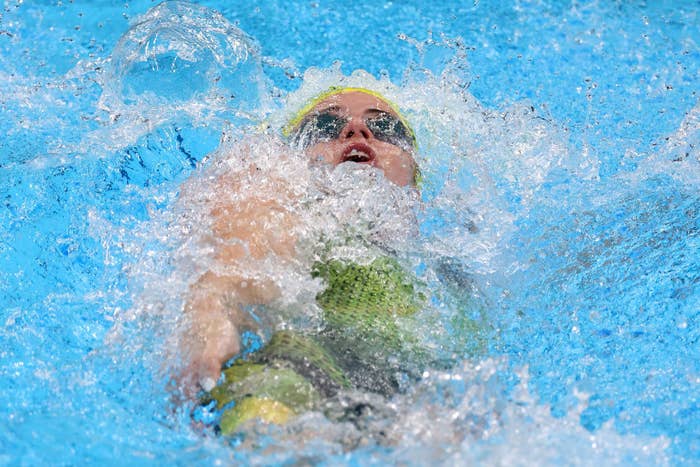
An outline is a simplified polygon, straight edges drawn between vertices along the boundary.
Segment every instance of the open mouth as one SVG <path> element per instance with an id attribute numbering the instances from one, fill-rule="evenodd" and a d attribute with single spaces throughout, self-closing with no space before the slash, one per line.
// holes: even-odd
<path id="1" fill-rule="evenodd" d="M 352 144 L 347 147 L 343 152 L 342 156 L 341 163 L 345 162 L 368 163 L 374 160 L 375 156 L 374 152 L 368 145 L 359 143 L 360 144 Z"/>

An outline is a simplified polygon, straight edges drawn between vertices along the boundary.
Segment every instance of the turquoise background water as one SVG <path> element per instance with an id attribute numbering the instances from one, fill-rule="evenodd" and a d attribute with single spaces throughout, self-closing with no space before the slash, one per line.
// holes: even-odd
<path id="1" fill-rule="evenodd" d="M 510 257 L 524 267 L 507 274 L 508 284 L 492 284 L 493 316 L 502 338 L 490 349 L 493 357 L 507 357 L 503 380 L 517 380 L 513 369 L 528 366 L 534 407 L 551 407 L 552 421 L 565 416 L 577 406 L 576 390 L 590 395 L 577 423 L 594 434 L 608 421 L 619 434 L 667 437 L 671 462 L 695 464 L 700 456 L 700 381 L 698 229 L 700 45 L 700 2 L 634 2 L 486 1 L 427 4 L 420 2 L 238 2 L 200 2 L 217 11 L 257 41 L 269 88 L 280 94 L 297 88 L 307 67 L 328 67 L 338 60 L 346 74 L 360 67 L 374 74 L 386 73 L 397 83 L 450 70 L 451 79 L 495 112 L 524 101 L 566 135 L 570 152 L 586 154 L 598 164 L 597 176 L 583 181 L 562 172 L 551 173 L 539 190 L 535 207 L 516 217 L 515 232 L 507 245 Z M 115 67 L 118 41 L 155 2 L 4 2 L 0 25 L 0 324 L 0 463 L 186 463 L 228 459 L 252 461 L 215 438 L 203 438 L 190 431 L 187 411 L 173 413 L 162 381 L 154 381 L 145 349 L 105 350 L 104 341 L 117 316 L 127 311 L 140 286 L 128 272 L 137 254 L 117 247 L 119 241 L 173 201 L 167 196 L 217 144 L 223 121 L 240 119 L 225 108 L 212 111 L 196 124 L 190 114 L 148 123 L 150 132 L 119 127 L 112 103 L 101 100 L 115 85 L 147 86 Z M 545 463 L 555 458 L 586 464 L 585 458 L 566 458 L 567 444 L 551 433 L 553 457 L 528 459 Z M 184 91 L 181 82 L 160 82 L 160 92 L 178 99 Z M 366 461 L 378 452 L 369 450 L 341 458 L 347 463 Z M 240 88 L 239 102 L 255 101 L 252 91 Z M 509 382 L 493 394 L 507 402 Z M 138 229 L 143 244 L 157 241 Z M 144 112 L 154 105 L 138 102 Z"/>

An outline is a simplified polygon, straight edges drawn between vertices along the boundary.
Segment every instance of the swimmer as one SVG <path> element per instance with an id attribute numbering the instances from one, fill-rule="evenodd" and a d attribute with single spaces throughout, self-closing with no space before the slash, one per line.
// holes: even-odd
<path id="1" fill-rule="evenodd" d="M 417 166 L 412 153 L 414 145 L 413 133 L 403 122 L 394 107 L 378 94 L 364 89 L 340 88 L 328 90 L 300 112 L 282 131 L 291 143 L 301 145 L 308 156 L 334 166 L 350 161 L 375 167 L 381 170 L 387 179 L 401 186 L 415 184 Z M 246 320 L 241 308 L 253 304 L 266 304 L 280 295 L 272 282 L 257 282 L 244 276 L 224 276 L 208 271 L 195 285 L 186 308 L 193 322 L 185 346 L 190 361 L 183 379 L 187 394 L 193 394 L 200 387 L 206 390 L 211 388 L 219 376 L 222 364 L 240 351 L 239 327 Z M 226 238 L 236 238 L 247 243 L 248 253 L 254 258 L 263 258 L 270 250 L 282 258 L 293 258 L 295 240 L 289 233 L 294 222 L 291 212 L 285 208 L 289 200 L 283 198 L 293 190 L 284 190 L 285 180 L 268 180 L 262 182 L 273 186 L 281 184 L 275 191 L 281 194 L 281 199 L 259 199 L 253 196 L 233 206 L 219 205 L 212 212 L 214 234 Z M 246 253 L 242 248 L 234 246 L 218 252 L 218 259 L 230 264 L 246 261 Z M 235 181 L 222 181 L 227 186 L 235 186 Z M 238 302 L 236 307 L 226 306 L 225 302 Z"/>
<path id="2" fill-rule="evenodd" d="M 224 383 L 216 386 L 224 364 L 241 351 L 240 334 L 243 329 L 256 327 L 244 310 L 250 307 L 269 304 L 280 296 L 279 286 L 272 280 L 246 274 L 246 261 L 274 254 L 279 261 L 293 261 L 296 255 L 295 218 L 288 206 L 294 201 L 294 189 L 287 180 L 271 179 L 256 174 L 261 190 L 238 200 L 235 205 L 219 204 L 213 210 L 213 235 L 245 241 L 246 249 L 238 242 L 220 248 L 215 258 L 229 266 L 225 274 L 213 271 L 206 272 L 192 287 L 186 310 L 191 320 L 182 351 L 188 363 L 182 379 L 185 393 L 192 396 L 202 389 L 222 408 L 233 400 L 235 408 L 226 412 L 221 421 L 222 432 L 230 433 L 250 418 L 260 418 L 269 422 L 282 423 L 293 415 L 319 406 L 322 401 L 348 389 L 359 389 L 389 397 L 399 389 L 398 373 L 418 375 L 427 364 L 434 364 L 431 358 L 399 321 L 410 321 L 425 301 L 416 279 L 387 254 L 363 265 L 336 259 L 317 261 L 309 274 L 323 281 L 325 288 L 315 299 L 323 311 L 323 329 L 313 333 L 277 331 L 262 349 L 226 369 Z M 281 131 L 290 147 L 279 148 L 280 152 L 303 149 L 311 164 L 326 164 L 332 167 L 351 162 L 375 167 L 389 181 L 398 186 L 417 190 L 419 173 L 415 157 L 416 140 L 413 131 L 392 103 L 376 92 L 360 88 L 331 88 L 307 104 Z M 239 186 L 234 180 L 221 180 L 222 186 Z"/>

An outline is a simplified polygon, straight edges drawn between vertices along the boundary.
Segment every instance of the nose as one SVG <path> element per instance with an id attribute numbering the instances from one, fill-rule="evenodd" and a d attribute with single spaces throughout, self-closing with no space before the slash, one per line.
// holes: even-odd
<path id="1" fill-rule="evenodd" d="M 365 139 L 369 139 L 373 137 L 371 130 L 367 126 L 362 118 L 351 118 L 343 129 L 341 133 L 341 139 L 350 139 L 354 137 L 359 135 L 359 137 Z"/>

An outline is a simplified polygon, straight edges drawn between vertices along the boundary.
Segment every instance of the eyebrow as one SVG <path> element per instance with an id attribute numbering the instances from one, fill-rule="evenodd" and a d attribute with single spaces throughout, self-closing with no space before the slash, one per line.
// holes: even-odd
<path id="1" fill-rule="evenodd" d="M 342 111 L 342 109 L 339 105 L 335 104 L 332 104 L 327 107 L 312 112 L 317 115 L 321 113 L 330 111 L 333 112 L 337 112 Z"/>
<path id="2" fill-rule="evenodd" d="M 299 131 L 309 122 L 314 118 L 319 115 L 326 112 L 335 113 L 341 113 L 341 107 L 336 104 L 331 104 L 329 107 L 311 111 L 305 115 L 299 123 L 294 131 Z"/>
<path id="3" fill-rule="evenodd" d="M 364 115 L 370 114 L 373 115 L 386 115 L 393 116 L 393 114 L 384 110 L 379 109 L 375 108 L 368 108 L 364 113 Z"/>

